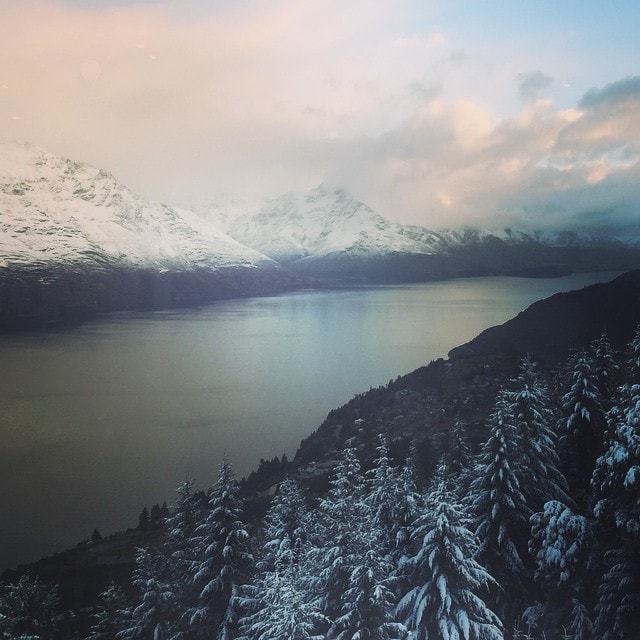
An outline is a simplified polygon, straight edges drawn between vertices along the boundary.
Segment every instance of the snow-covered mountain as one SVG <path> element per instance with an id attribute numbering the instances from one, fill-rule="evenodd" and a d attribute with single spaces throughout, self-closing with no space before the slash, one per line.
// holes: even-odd
<path id="1" fill-rule="evenodd" d="M 6 316 L 27 317 L 47 317 L 53 304 L 56 314 L 65 314 L 64 304 L 55 302 L 60 297 L 80 315 L 93 310 L 110 310 L 137 306 L 158 307 L 191 304 L 221 297 L 261 293 L 289 288 L 293 279 L 287 270 L 255 250 L 246 247 L 194 213 L 147 200 L 133 193 L 107 172 L 88 165 L 61 158 L 32 145 L 13 142 L 1 142 L 0 148 L 0 294 L 3 300 L 0 321 Z M 73 301 L 73 288 L 79 291 L 78 299 Z"/>
<path id="2" fill-rule="evenodd" d="M 460 234 L 452 232 L 435 232 L 422 227 L 397 224 L 390 221 L 375 212 L 365 204 L 352 198 L 342 189 L 330 191 L 322 185 L 303 195 L 290 193 L 270 201 L 255 213 L 248 211 L 226 220 L 226 231 L 235 239 L 283 263 L 291 263 L 304 258 L 312 257 L 317 258 L 346 251 L 362 255 L 383 255 L 396 252 L 422 254 L 433 254 L 442 252 L 452 243 L 460 243 Z"/>
<path id="3" fill-rule="evenodd" d="M 595 238 L 576 232 L 546 232 L 526 233 L 508 229 L 498 233 L 468 229 L 454 230 L 432 230 L 419 226 L 394 223 L 375 212 L 365 204 L 353 199 L 342 189 L 332 191 L 320 186 L 303 195 L 291 193 L 270 201 L 256 211 L 241 210 L 234 216 L 226 212 L 220 223 L 231 237 L 269 256 L 301 274 L 332 280 L 349 279 L 372 282 L 411 281 L 482 275 L 552 275 L 576 270 L 623 269 L 640 266 L 640 250 L 608 238 Z"/>
<path id="4" fill-rule="evenodd" d="M 34 146 L 16 143 L 3 143 L 0 147 L 0 208 L 2 215 L 0 230 L 0 266 L 58 264 L 102 265 L 112 263 L 128 267 L 183 270 L 197 267 L 215 269 L 226 266 L 256 267 L 270 262 L 266 257 L 234 240 L 193 213 L 143 199 L 122 185 L 109 173 L 86 164 L 63 159 Z"/>

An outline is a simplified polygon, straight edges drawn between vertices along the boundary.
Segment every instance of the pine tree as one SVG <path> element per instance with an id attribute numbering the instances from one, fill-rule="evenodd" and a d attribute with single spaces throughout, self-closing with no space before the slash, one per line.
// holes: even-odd
<path id="1" fill-rule="evenodd" d="M 129 627 L 129 619 L 131 614 L 131 610 L 121 587 L 117 583 L 113 582 L 100 594 L 100 599 L 93 616 L 94 621 L 85 640 L 114 640 Z"/>
<path id="2" fill-rule="evenodd" d="M 137 588 L 139 596 L 139 603 L 132 608 L 130 615 L 123 616 L 126 621 L 126 626 L 117 635 L 117 640 L 168 640 L 172 637 L 171 626 L 176 617 L 173 595 L 168 584 L 164 580 L 166 566 L 163 556 L 158 552 L 143 548 L 138 548 L 136 554 L 136 568 L 133 575 L 133 584 Z"/>
<path id="3" fill-rule="evenodd" d="M 475 472 L 476 477 L 471 487 L 472 503 L 475 525 L 475 532 L 480 542 L 478 558 L 500 584 L 500 589 L 494 589 L 497 610 L 505 623 L 516 617 L 527 596 L 531 581 L 527 546 L 529 533 L 529 519 L 531 513 L 522 490 L 518 464 L 521 447 L 521 437 L 517 430 L 517 422 L 513 410 L 512 396 L 504 390 L 498 393 L 495 407 L 489 419 L 491 429 L 489 438 L 483 447 Z"/>
<path id="4" fill-rule="evenodd" d="M 351 569 L 348 581 L 348 586 L 342 598 L 341 612 L 334 624 L 334 632 L 336 640 L 359 640 L 365 638 L 375 638 L 379 640 L 388 640 L 402 638 L 406 635 L 405 626 L 395 621 L 394 612 L 396 601 L 394 590 L 395 581 L 392 564 L 381 553 L 372 535 L 370 550 L 366 550 Z"/>
<path id="5" fill-rule="evenodd" d="M 406 525 L 408 513 L 414 509 L 409 505 L 415 498 L 416 490 L 410 486 L 409 476 L 403 478 L 401 472 L 391 466 L 388 447 L 385 436 L 380 434 L 377 455 L 372 468 L 366 475 L 366 494 L 363 501 L 364 515 L 370 532 L 385 555 L 396 556 L 399 540 L 403 538 L 402 530 Z"/>
<path id="6" fill-rule="evenodd" d="M 467 426 L 461 419 L 456 419 L 452 428 L 448 435 L 448 441 L 444 453 L 446 465 L 449 473 L 456 478 L 457 493 L 460 498 L 468 494 L 469 487 L 472 479 L 473 457 L 468 441 L 467 432 Z"/>
<path id="7" fill-rule="evenodd" d="M 25 574 L 19 578 L 17 582 L 4 585 L 0 589 L 0 632 L 3 638 L 7 638 L 11 640 L 48 640 L 56 636 L 61 617 L 58 612 L 59 601 L 57 587 L 43 583 L 37 575 Z"/>
<path id="8" fill-rule="evenodd" d="M 560 470 L 560 460 L 557 452 L 558 444 L 551 404 L 546 387 L 535 363 L 528 357 L 521 361 L 519 373 L 514 382 L 515 390 L 508 396 L 512 401 L 516 422 L 515 427 L 521 440 L 519 450 L 514 458 L 519 466 L 518 473 L 521 488 L 528 506 L 533 512 L 541 510 L 546 501 L 557 500 L 572 505 L 566 480 Z"/>
<path id="9" fill-rule="evenodd" d="M 412 553 L 412 543 L 411 534 L 420 515 L 425 510 L 424 497 L 418 489 L 417 475 L 413 458 L 410 458 L 402 468 L 398 476 L 396 518 L 394 547 L 390 555 L 391 560 L 397 566 Z"/>
<path id="10" fill-rule="evenodd" d="M 286 477 L 278 486 L 278 490 L 263 521 L 263 531 L 264 543 L 263 552 L 258 564 L 261 571 L 280 571 L 291 565 L 297 564 L 304 553 L 308 542 L 309 516 L 306 500 L 301 488 L 295 480 Z"/>
<path id="11" fill-rule="evenodd" d="M 249 535 L 242 518 L 242 501 L 238 495 L 238 487 L 230 463 L 224 459 L 220 467 L 217 481 L 210 491 L 208 513 L 197 529 L 197 559 L 194 563 L 193 574 L 193 584 L 197 590 L 197 602 L 190 612 L 190 626 L 197 636 L 220 640 L 231 638 L 237 625 L 237 600 L 240 586 L 248 581 L 253 562 L 249 547 Z"/>
<path id="12" fill-rule="evenodd" d="M 576 638 L 581 637 L 588 638 L 591 626 L 590 617 L 584 602 L 592 599 L 587 587 L 593 580 L 592 570 L 595 564 L 594 554 L 596 543 L 592 524 L 586 517 L 576 514 L 564 504 L 554 500 L 546 503 L 542 512 L 534 514 L 531 518 L 532 531 L 530 545 L 530 550 L 536 561 L 535 578 L 544 600 L 538 608 L 536 626 L 550 633 L 561 627 L 574 628 Z"/>
<path id="13" fill-rule="evenodd" d="M 616 528 L 640 541 L 640 385 L 635 385 L 630 391 L 629 405 L 619 412 L 619 421 L 615 426 L 612 438 L 607 450 L 597 461 L 592 480 L 593 491 L 596 501 L 594 512 L 600 521 L 611 521 Z"/>
<path id="14" fill-rule="evenodd" d="M 253 640 L 325 640 L 330 621 L 326 616 L 321 613 L 319 603 L 304 590 L 300 567 L 293 564 L 278 571 L 270 571 L 263 574 L 254 584 L 252 600 L 246 608 L 251 608 L 254 612 L 241 618 L 241 629 L 244 637 Z"/>
<path id="15" fill-rule="evenodd" d="M 640 553 L 635 542 L 608 551 L 605 555 L 605 563 L 607 567 L 598 588 L 598 601 L 595 609 L 596 615 L 595 625 L 598 632 L 598 640 L 635 640 L 640 637 Z"/>
<path id="16" fill-rule="evenodd" d="M 415 534 L 422 537 L 421 546 L 416 554 L 406 562 L 414 569 L 416 584 L 400 601 L 397 611 L 416 640 L 451 640 L 455 639 L 476 640 L 500 640 L 504 637 L 500 620 L 483 599 L 483 595 L 490 585 L 497 586 L 491 575 L 475 560 L 478 550 L 478 540 L 465 525 L 467 520 L 460 505 L 451 502 L 443 483 L 432 493 L 429 503 L 433 513 L 426 514 L 418 523 Z"/>
<path id="17" fill-rule="evenodd" d="M 151 525 L 150 517 L 149 512 L 146 505 L 142 510 L 139 516 L 138 526 L 137 528 L 141 531 L 145 531 L 149 529 Z"/>
<path id="18" fill-rule="evenodd" d="M 591 345 L 591 352 L 593 355 L 593 362 L 596 373 L 596 384 L 600 393 L 604 411 L 608 410 L 610 407 L 609 401 L 613 399 L 615 390 L 618 384 L 618 379 L 620 368 L 615 352 L 609 340 L 607 333 L 603 332 Z"/>
<path id="19" fill-rule="evenodd" d="M 166 563 L 166 580 L 173 595 L 176 612 L 173 628 L 174 634 L 186 633 L 190 625 L 189 609 L 197 603 L 197 590 L 193 583 L 193 574 L 197 561 L 197 544 L 196 531 L 203 516 L 203 511 L 198 495 L 193 492 L 193 481 L 187 478 L 179 484 L 177 491 L 177 500 L 175 506 L 167 514 L 164 521 L 166 535 L 162 550 Z"/>
<path id="20" fill-rule="evenodd" d="M 568 637 L 572 640 L 597 640 L 595 625 L 585 605 L 579 599 L 573 599 L 571 603 L 571 609 L 567 631 Z"/>
<path id="21" fill-rule="evenodd" d="M 396 582 L 390 557 L 394 549 L 398 526 L 399 507 L 401 506 L 397 472 L 391 467 L 386 438 L 381 434 L 373 467 L 367 474 L 361 502 L 356 509 L 360 519 L 358 534 L 353 537 L 351 551 L 346 567 L 347 579 L 341 599 L 341 606 L 331 631 L 331 636 L 341 640 L 364 638 L 398 638 L 404 634 L 404 627 L 396 623 L 393 617 L 396 601 L 394 590 Z"/>
<path id="22" fill-rule="evenodd" d="M 320 500 L 319 508 L 315 514 L 318 545 L 310 550 L 310 571 L 308 589 L 321 595 L 322 613 L 333 620 L 340 613 L 342 597 L 347 589 L 350 575 L 358 554 L 362 552 L 365 527 L 363 498 L 364 494 L 364 483 L 359 462 L 354 449 L 348 447 L 343 453 L 343 458 L 337 466 L 327 496 Z"/>
<path id="23" fill-rule="evenodd" d="M 628 380 L 630 384 L 640 384 L 640 323 L 636 328 L 627 349 L 628 363 L 627 361 Z"/>
<path id="24" fill-rule="evenodd" d="M 570 389 L 562 398 L 562 404 L 564 419 L 560 429 L 561 436 L 560 441 L 566 476 L 572 496 L 580 508 L 589 511 L 593 505 L 590 489 L 590 482 L 597 458 L 602 454 L 607 426 L 600 393 L 597 384 L 597 376 L 592 358 L 586 352 L 580 352 L 573 355 L 570 360 Z"/>
<path id="25" fill-rule="evenodd" d="M 593 562 L 591 555 L 595 542 L 591 526 L 586 517 L 574 513 L 565 505 L 557 501 L 549 501 L 544 506 L 544 510 L 531 516 L 532 532 L 531 548 L 536 560 L 536 579 L 547 589 L 557 590 L 567 585 L 576 586 L 576 575 Z"/>
<path id="26" fill-rule="evenodd" d="M 598 460 L 593 474 L 592 485 L 596 502 L 594 511 L 602 530 L 607 535 L 606 542 L 610 548 L 605 554 L 606 569 L 602 577 L 598 591 L 596 627 L 606 640 L 636 638 L 640 632 L 640 581 L 639 576 L 640 567 L 640 385 L 626 386 L 621 398 L 625 395 L 627 404 L 610 413 L 617 421 L 607 450 Z"/>

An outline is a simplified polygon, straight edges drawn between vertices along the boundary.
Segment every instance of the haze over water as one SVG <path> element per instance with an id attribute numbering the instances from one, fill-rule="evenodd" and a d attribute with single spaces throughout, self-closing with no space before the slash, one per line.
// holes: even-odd
<path id="1" fill-rule="evenodd" d="M 178 482 L 189 475 L 200 489 L 213 483 L 220 458 L 227 454 L 240 478 L 256 467 L 259 460 L 286 453 L 291 457 L 300 441 L 320 425 L 327 413 L 355 395 L 446 355 L 450 348 L 466 342 L 485 328 L 505 321 L 539 298 L 611 278 L 616 274 L 581 274 L 557 279 L 478 278 L 426 284 L 296 293 L 274 297 L 227 301 L 196 310 L 142 314 L 115 314 L 72 330 L 0 336 L 0 439 L 0 480 L 1 486 L 0 569 L 68 548 L 91 534 L 95 526 L 104 534 L 135 525 L 142 506 L 173 501 Z"/>

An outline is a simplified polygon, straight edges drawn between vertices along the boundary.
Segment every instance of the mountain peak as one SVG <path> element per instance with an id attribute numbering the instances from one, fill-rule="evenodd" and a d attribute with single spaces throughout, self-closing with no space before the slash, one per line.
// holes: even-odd
<path id="1" fill-rule="evenodd" d="M 232 221 L 226 229 L 230 236 L 279 261 L 289 264 L 302 259 L 348 251 L 369 252 L 375 254 L 406 250 L 422 252 L 432 250 L 432 246 L 426 247 L 404 232 L 404 227 L 391 222 L 376 213 L 365 204 L 351 197 L 343 188 L 329 189 L 323 183 L 304 194 L 288 193 L 267 203 L 255 213 L 248 212 Z"/>
<path id="2" fill-rule="evenodd" d="M 0 252 L 3 264 L 90 264 L 117 263 L 121 265 L 156 268 L 185 268 L 191 265 L 215 269 L 223 264 L 255 264 L 266 261 L 265 257 L 233 240 L 212 225 L 207 225 L 195 214 L 143 199 L 118 182 L 110 172 L 85 163 L 64 159 L 31 144 L 7 141 L 0 143 L 0 203 L 3 213 L 3 225 L 0 231 Z"/>
<path id="3" fill-rule="evenodd" d="M 97 312 L 137 308 L 161 308 L 199 304 L 220 298 L 270 293 L 296 287 L 297 279 L 269 258 L 229 237 L 218 228 L 192 212 L 145 200 L 120 183 L 110 172 L 88 164 L 59 157 L 31 144 L 0 141 L 0 292 L 3 303 L 0 308 L 0 328 L 30 326 L 69 321 L 73 318 L 90 316 Z"/>

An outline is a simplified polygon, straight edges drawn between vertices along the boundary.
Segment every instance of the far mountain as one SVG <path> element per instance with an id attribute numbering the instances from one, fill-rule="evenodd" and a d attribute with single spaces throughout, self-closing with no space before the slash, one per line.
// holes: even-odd
<path id="1" fill-rule="evenodd" d="M 396 224 L 380 216 L 365 204 L 352 198 L 342 188 L 331 192 L 322 185 L 304 195 L 290 193 L 269 202 L 256 212 L 247 211 L 227 221 L 227 231 L 233 237 L 284 264 L 295 264 L 305 261 L 317 260 L 345 252 L 360 256 L 386 255 L 393 252 L 431 255 L 442 251 L 452 242 L 457 242 L 457 236 L 433 232 L 421 227 Z"/>
<path id="2" fill-rule="evenodd" d="M 432 230 L 420 226 L 395 223 L 380 215 L 365 204 L 352 198 L 343 189 L 333 190 L 320 186 L 304 195 L 291 193 L 270 201 L 255 212 L 247 209 L 233 216 L 225 208 L 224 228 L 231 237 L 261 252 L 300 274 L 332 282 L 406 282 L 488 275 L 552 276 L 587 270 L 625 270 L 640 266 L 640 249 L 612 238 L 596 238 L 574 232 L 550 233 L 523 233 L 507 229 L 499 234 L 476 230 Z"/>
<path id="3" fill-rule="evenodd" d="M 262 294 L 291 288 L 297 280 L 290 272 L 269 258 L 241 244 L 191 212 L 148 201 L 130 191 L 107 172 L 85 164 L 58 157 L 39 148 L 26 144 L 3 142 L 0 146 L 0 205 L 2 212 L 0 231 L 0 327 L 22 327 L 79 319 L 99 312 L 128 309 L 149 309 L 192 305 L 220 298 Z"/>

